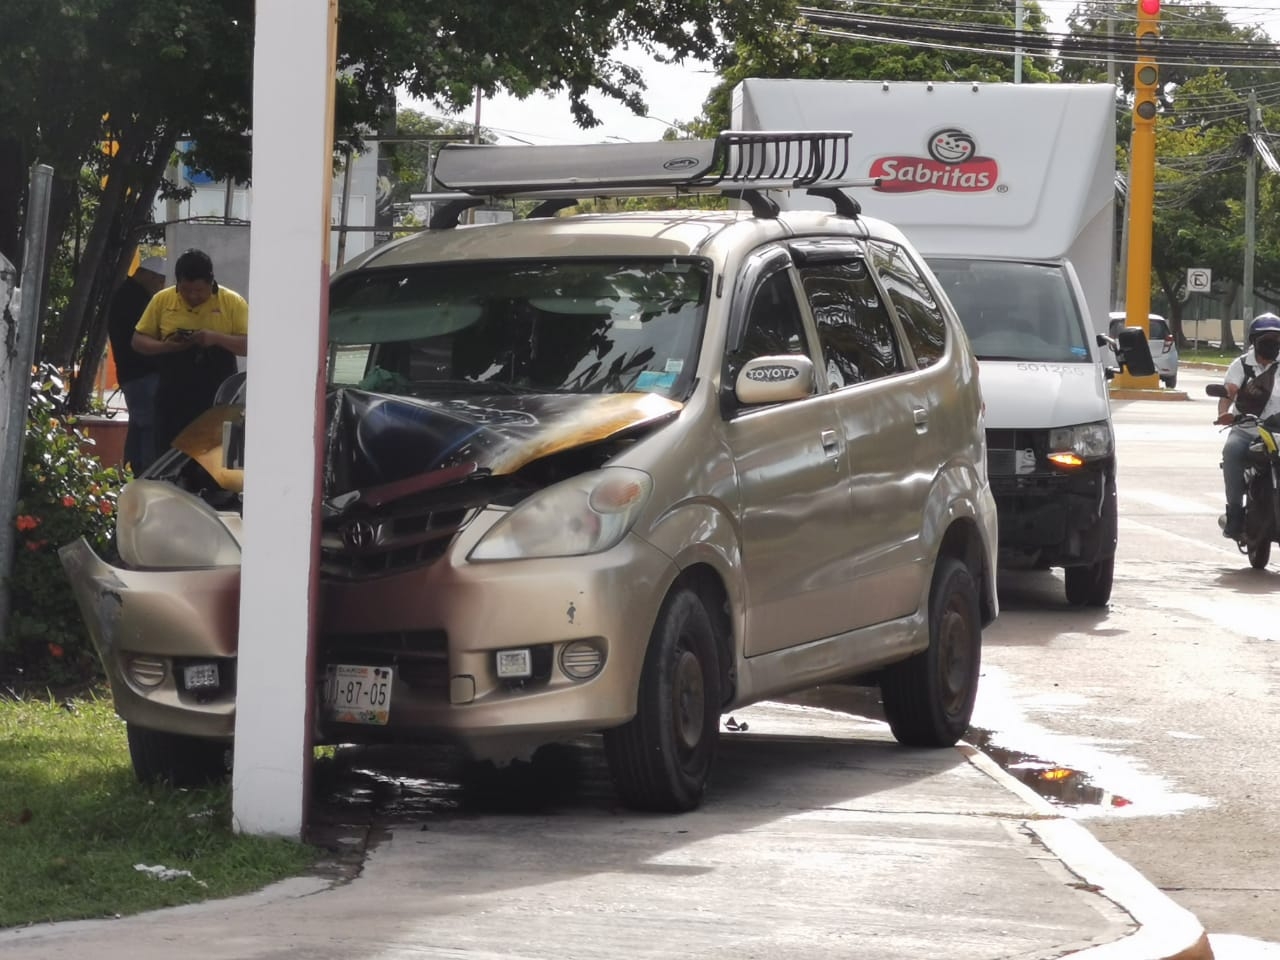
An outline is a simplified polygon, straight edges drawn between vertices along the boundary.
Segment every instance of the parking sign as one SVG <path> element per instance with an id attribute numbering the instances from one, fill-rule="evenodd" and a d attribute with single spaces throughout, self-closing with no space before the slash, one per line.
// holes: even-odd
<path id="1" fill-rule="evenodd" d="M 1211 288 L 1211 269 L 1194 267 L 1187 269 L 1187 288 L 1189 292 L 1208 293 Z"/>

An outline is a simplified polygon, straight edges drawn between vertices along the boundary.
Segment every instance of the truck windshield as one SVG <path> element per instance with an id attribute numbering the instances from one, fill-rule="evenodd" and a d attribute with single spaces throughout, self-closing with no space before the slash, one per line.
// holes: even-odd
<path id="1" fill-rule="evenodd" d="M 427 396 L 459 392 L 619 393 L 638 390 L 683 399 L 692 383 L 707 305 L 709 267 L 703 260 L 666 259 L 494 261 L 359 270 L 335 282 L 330 295 L 328 383 L 387 393 Z"/>
<path id="2" fill-rule="evenodd" d="M 979 360 L 1019 360 L 1049 362 L 1090 362 L 1083 319 L 1064 267 L 1041 263 L 943 258 L 928 258 L 929 264 L 955 308 Z"/>

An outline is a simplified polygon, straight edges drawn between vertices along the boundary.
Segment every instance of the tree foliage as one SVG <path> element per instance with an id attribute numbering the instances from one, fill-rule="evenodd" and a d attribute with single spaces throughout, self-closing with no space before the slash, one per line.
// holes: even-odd
<path id="1" fill-rule="evenodd" d="M 935 46 L 916 46 L 879 39 L 839 38 L 815 32 L 804 19 L 794 17 L 770 30 L 737 39 L 722 57 L 718 73 L 722 80 L 711 91 L 696 129 L 704 137 L 730 127 L 730 100 L 734 86 L 746 78 L 970 81 L 1006 82 L 1013 78 L 1013 59 L 1011 55 L 950 50 Z M 961 6 L 930 5 L 913 14 L 919 18 L 954 24 L 1014 26 L 1014 9 L 1006 0 L 970 0 Z M 1051 78 L 1044 60 L 1026 57 L 1023 62 L 1023 77 L 1029 82 L 1043 82 Z M 859 13 L 902 17 L 904 8 L 901 4 L 857 4 Z M 1028 0 L 1024 27 L 1029 31 L 1044 31 L 1045 18 L 1035 0 Z M 847 6 L 839 0 L 816 0 L 808 6 L 839 11 Z"/>
<path id="2" fill-rule="evenodd" d="M 0 43 L 0 252 L 19 262 L 21 212 L 30 164 L 52 165 L 57 186 L 51 217 L 51 258 L 87 200 L 96 204 L 93 225 L 77 246 L 75 284 L 66 311 L 42 344 L 42 354 L 63 366 L 81 359 L 91 368 L 104 336 L 105 305 L 147 223 L 175 140 L 193 141 L 192 166 L 246 183 L 250 172 L 254 2 L 243 0 L 6 0 Z M 585 99 L 594 90 L 645 113 L 641 72 L 612 57 L 618 46 L 634 45 L 663 60 L 718 59 L 724 45 L 745 38 L 788 8 L 789 0 L 572 0 L 341 0 L 336 121 L 340 136 L 355 141 L 380 127 L 397 89 L 449 109 L 470 103 L 475 89 L 493 93 L 566 92 L 576 121 L 586 127 L 597 122 Z M 86 164 L 98 167 L 107 179 L 98 197 L 86 198 L 79 176 Z M 101 151 L 104 140 L 115 144 L 112 154 Z"/>

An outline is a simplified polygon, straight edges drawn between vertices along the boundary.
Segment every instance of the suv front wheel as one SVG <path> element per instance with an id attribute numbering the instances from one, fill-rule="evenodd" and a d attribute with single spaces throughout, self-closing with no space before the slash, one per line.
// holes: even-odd
<path id="1" fill-rule="evenodd" d="M 126 727 L 128 744 L 135 776 L 141 782 L 164 781 L 175 787 L 201 787 L 224 780 L 231 769 L 229 755 L 232 745 L 227 742 L 154 730 L 127 722 Z"/>
<path id="2" fill-rule="evenodd" d="M 966 565 L 951 557 L 940 557 L 934 573 L 929 600 L 929 646 L 924 651 L 884 669 L 880 683 L 884 712 L 896 739 L 905 745 L 928 747 L 953 746 L 967 730 L 976 697 L 981 653 L 981 626 L 978 595 L 972 576 Z"/>
<path id="3" fill-rule="evenodd" d="M 604 732 L 604 744 L 615 787 L 624 803 L 636 809 L 682 813 L 699 805 L 710 773 L 719 734 L 720 699 L 718 662 L 714 628 L 700 597 L 691 589 L 681 586 L 666 597 L 652 632 L 639 685 L 636 715 L 629 723 Z"/>

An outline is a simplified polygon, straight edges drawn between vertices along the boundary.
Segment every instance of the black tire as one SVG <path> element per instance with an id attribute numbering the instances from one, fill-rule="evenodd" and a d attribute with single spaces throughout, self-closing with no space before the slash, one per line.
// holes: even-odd
<path id="1" fill-rule="evenodd" d="M 141 782 L 164 782 L 176 787 L 193 787 L 204 786 L 224 780 L 230 771 L 230 756 L 231 746 L 228 742 L 158 731 L 127 723 L 127 738 L 135 776 Z"/>
<path id="2" fill-rule="evenodd" d="M 637 712 L 631 722 L 604 732 L 604 745 L 616 791 L 624 804 L 635 809 L 665 812 L 682 812 L 696 808 L 702 799 L 711 770 L 719 735 L 720 697 L 717 649 L 713 624 L 699 596 L 690 588 L 678 588 L 666 597 L 651 634 L 637 696 Z"/>
<path id="3" fill-rule="evenodd" d="M 1165 379 L 1165 383 L 1168 389 L 1175 389 L 1177 385 L 1177 376 L 1176 374 Z"/>
<path id="4" fill-rule="evenodd" d="M 967 731 L 976 697 L 981 657 L 981 622 L 977 588 L 967 567 L 955 558 L 942 557 L 934 572 L 929 603 L 929 648 L 883 670 L 880 685 L 885 716 L 896 739 L 904 745 L 927 747 L 953 746 Z"/>
<path id="5" fill-rule="evenodd" d="M 1068 602 L 1075 606 L 1105 607 L 1109 602 L 1112 591 L 1114 576 L 1114 555 L 1091 565 L 1065 568 L 1065 593 Z"/>
<path id="6" fill-rule="evenodd" d="M 1107 488 L 1102 517 L 1101 548 L 1109 554 L 1091 565 L 1064 568 L 1065 593 L 1068 603 L 1074 606 L 1105 607 L 1110 601 L 1114 577 L 1114 552 L 1116 548 L 1118 524 L 1118 504 L 1115 478 L 1111 477 L 1106 480 Z"/>
<path id="7" fill-rule="evenodd" d="M 1247 555 L 1252 568 L 1260 570 L 1265 568 L 1270 560 L 1271 548 L 1271 539 L 1249 541 L 1247 545 Z"/>

